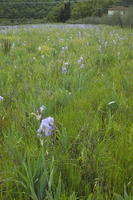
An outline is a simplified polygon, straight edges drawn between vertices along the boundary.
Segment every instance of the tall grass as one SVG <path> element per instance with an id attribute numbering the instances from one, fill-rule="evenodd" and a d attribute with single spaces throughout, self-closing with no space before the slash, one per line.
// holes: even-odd
<path id="1" fill-rule="evenodd" d="M 133 67 L 133 40 L 131 30 L 103 26 L 92 29 L 63 29 L 49 28 L 33 30 L 10 31 L 3 34 L 1 32 L 1 37 L 7 39 L 11 45 L 5 52 L 6 46 L 0 45 L 0 96 L 4 97 L 4 100 L 0 101 L 0 148 L 1 152 L 0 163 L 1 168 L 0 175 L 0 199 L 17 200 L 74 200 L 78 199 L 85 200 L 129 200 L 133 199 L 133 130 L 132 120 L 133 108 L 132 93 L 133 83 L 132 79 Z M 42 104 L 47 107 L 45 117 L 50 116 L 54 117 L 55 121 L 55 129 L 52 135 L 48 137 L 44 137 L 44 145 L 42 146 L 36 132 L 40 124 L 31 113 L 36 111 Z M 65 62 L 68 62 L 67 71 L 62 74 L 62 68 Z M 78 61 L 82 55 L 84 65 L 81 66 Z"/>

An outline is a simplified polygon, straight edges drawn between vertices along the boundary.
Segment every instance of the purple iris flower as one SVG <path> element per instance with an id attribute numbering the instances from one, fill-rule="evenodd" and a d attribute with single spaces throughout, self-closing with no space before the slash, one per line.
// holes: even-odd
<path id="1" fill-rule="evenodd" d="M 41 122 L 39 129 L 37 130 L 38 134 L 38 136 L 45 136 L 43 135 L 47 136 L 50 136 L 51 135 L 53 130 L 55 129 L 54 124 L 54 118 L 50 117 L 46 117 L 48 118 L 43 119 Z"/>
<path id="2" fill-rule="evenodd" d="M 40 111 L 41 113 L 46 110 L 46 106 L 42 105 L 40 108 Z"/>

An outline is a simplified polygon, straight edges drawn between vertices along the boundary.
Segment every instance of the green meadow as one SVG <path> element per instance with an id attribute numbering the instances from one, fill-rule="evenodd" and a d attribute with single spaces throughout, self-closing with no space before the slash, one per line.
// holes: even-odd
<path id="1" fill-rule="evenodd" d="M 130 29 L 123 29 L 115 27 L 101 26 L 88 29 L 73 28 L 62 28 L 26 29 L 0 32 L 0 144 L 0 200 L 133 200 L 133 31 Z M 50 135 L 46 137 L 45 133 L 41 137 L 36 134 L 42 120 L 36 120 L 39 116 L 39 110 L 42 105 L 46 106 L 41 119 L 49 117 L 54 118 L 54 129 Z"/>

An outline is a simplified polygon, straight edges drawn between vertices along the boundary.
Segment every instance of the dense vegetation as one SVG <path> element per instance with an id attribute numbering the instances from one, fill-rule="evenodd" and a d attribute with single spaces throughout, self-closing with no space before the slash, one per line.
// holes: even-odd
<path id="1" fill-rule="evenodd" d="M 132 31 L 130 30 L 99 26 L 95 28 L 86 30 L 76 29 L 58 29 L 49 28 L 34 30 L 25 30 L 0 33 L 0 146 L 0 153 L 1 151 L 0 164 L 1 168 L 0 175 L 0 200 L 66 200 L 133 200 L 133 125 L 132 121 L 133 107 L 132 94 L 133 83 L 132 79 L 133 69 L 133 39 Z M 40 123 L 36 118 L 40 117 L 39 107 L 43 105 L 47 107 L 43 114 L 43 119 L 50 116 L 55 119 L 54 125 L 55 129 L 51 136 L 44 136 L 43 147 L 37 134 Z"/>
<path id="2" fill-rule="evenodd" d="M 126 6 L 133 5 L 133 1 L 131 0 L 122 0 L 117 4 L 122 4 L 120 5 Z"/>
<path id="3" fill-rule="evenodd" d="M 84 1 L 78 0 L 79 1 L 74 0 L 70 0 L 66 1 L 62 0 L 59 1 L 55 0 L 24 0 L 10 0 L 4 1 L 6 0 L 1 0 L 0 3 L 0 22 L 4 24 L 5 23 L 21 23 L 32 22 L 33 20 L 37 22 L 64 22 L 68 20 L 69 19 L 75 19 L 84 18 L 90 16 L 101 16 L 105 13 L 107 13 L 107 11 L 108 7 L 114 4 L 126 5 L 128 6 L 132 4 L 133 4 L 132 0 L 121 0 L 119 3 L 115 0 L 82 0 Z"/>

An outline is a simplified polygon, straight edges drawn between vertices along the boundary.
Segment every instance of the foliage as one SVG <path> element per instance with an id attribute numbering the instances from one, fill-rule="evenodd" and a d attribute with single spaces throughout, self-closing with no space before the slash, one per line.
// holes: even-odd
<path id="1" fill-rule="evenodd" d="M 83 1 L 73 4 L 71 16 L 71 18 L 76 19 L 83 18 L 89 16 L 101 16 L 101 14 L 105 12 L 104 9 L 104 8 L 108 9 L 106 8 L 113 4 L 114 1 L 112 0 L 89 0 L 87 1 Z"/>
<path id="2" fill-rule="evenodd" d="M 106 24 L 113 25 L 117 25 L 123 27 L 128 27 L 132 28 L 133 26 L 133 9 L 131 6 L 128 11 L 125 15 L 121 15 L 118 13 L 113 14 L 115 15 L 110 16 L 104 15 L 101 19 L 101 23 Z"/>
<path id="3" fill-rule="evenodd" d="M 115 26 L 126 27 L 132 28 L 133 26 L 133 7 L 129 7 L 128 12 L 124 15 L 122 16 L 121 14 L 117 13 L 113 14 L 115 15 L 109 16 L 106 14 L 105 13 L 102 17 L 98 17 L 92 16 L 94 17 L 89 17 L 81 18 L 76 20 L 72 19 L 67 21 L 67 23 L 78 24 L 103 24 Z"/>
<path id="4" fill-rule="evenodd" d="M 12 46 L 12 43 L 10 38 L 0 38 L 0 44 L 2 49 L 5 54 L 9 52 Z"/>
<path id="5" fill-rule="evenodd" d="M 129 6 L 133 5 L 133 1 L 131 0 L 119 0 L 121 1 L 117 2 L 118 5 Z"/>
<path id="6" fill-rule="evenodd" d="M 47 20 L 50 22 L 64 22 L 70 18 L 70 2 L 67 2 L 63 3 L 57 4 L 57 6 L 54 6 L 52 10 L 48 13 Z"/>
<path id="7" fill-rule="evenodd" d="M 2 22 L 16 24 L 23 23 L 31 22 L 31 20 L 41 20 L 42 24 L 47 18 L 47 22 L 64 22 L 69 19 L 71 18 L 73 19 L 77 19 L 86 17 L 91 16 L 102 16 L 102 14 L 106 12 L 108 7 L 112 5 L 112 4 L 116 2 L 116 0 L 92 0 L 78 1 L 74 0 L 74 1 L 69 0 L 65 1 L 61 0 L 60 1 L 54 0 L 45 0 L 39 1 L 41 0 L 37 0 L 31 1 L 33 0 L 26 1 L 18 0 L 14 2 L 14 0 L 7 1 L 1 0 L 0 3 L 0 17 L 2 20 Z"/>

